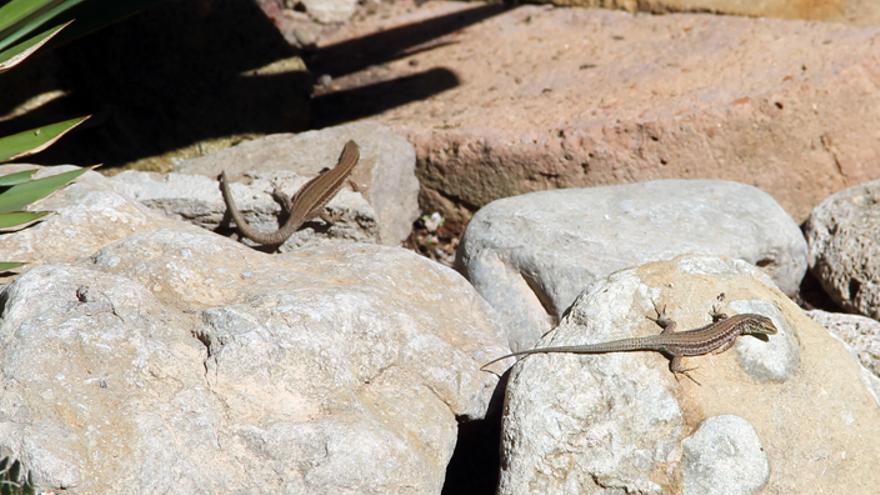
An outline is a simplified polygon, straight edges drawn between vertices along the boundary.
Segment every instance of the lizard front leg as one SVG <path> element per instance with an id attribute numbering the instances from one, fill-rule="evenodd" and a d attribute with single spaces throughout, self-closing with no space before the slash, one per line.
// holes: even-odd
<path id="1" fill-rule="evenodd" d="M 717 306 L 713 305 L 711 310 L 709 314 L 710 314 L 713 323 L 723 320 L 728 318 L 728 314 L 721 312 Z"/>
<path id="2" fill-rule="evenodd" d="M 659 308 L 655 303 L 653 303 L 655 312 L 657 316 L 655 319 L 649 316 L 647 318 L 655 322 L 659 326 L 664 330 L 660 334 L 674 333 L 676 326 L 676 322 L 670 319 L 666 314 L 666 307 L 665 305 Z"/>

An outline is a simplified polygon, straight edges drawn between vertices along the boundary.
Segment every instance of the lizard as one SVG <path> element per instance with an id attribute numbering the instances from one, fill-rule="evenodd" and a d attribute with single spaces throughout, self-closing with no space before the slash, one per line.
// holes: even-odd
<path id="1" fill-rule="evenodd" d="M 752 335 L 766 340 L 768 335 L 777 334 L 777 329 L 770 318 L 762 315 L 751 313 L 738 314 L 730 317 L 713 309 L 712 315 L 713 323 L 694 329 L 675 333 L 676 323 L 665 317 L 665 309 L 657 310 L 657 318 L 649 318 L 656 322 L 663 330 L 660 334 L 651 336 L 626 338 L 602 343 L 538 348 L 516 352 L 497 358 L 483 365 L 481 369 L 494 363 L 510 357 L 540 353 L 570 353 L 585 354 L 640 351 L 657 351 L 670 358 L 669 370 L 676 375 L 681 374 L 700 385 L 688 372 L 697 368 L 684 368 L 681 357 L 703 355 L 713 352 L 719 354 L 729 349 L 740 335 Z"/>
<path id="2" fill-rule="evenodd" d="M 221 192 L 228 211 L 240 235 L 262 245 L 277 246 L 285 242 L 305 222 L 321 213 L 321 211 L 342 186 L 359 160 L 359 147 L 353 140 L 349 140 L 344 146 L 337 163 L 332 169 L 326 170 L 303 185 L 292 197 L 288 198 L 277 187 L 272 193 L 272 197 L 281 207 L 287 218 L 283 225 L 275 232 L 265 233 L 257 230 L 248 223 L 238 209 L 232 196 L 225 171 L 220 174 L 219 178 Z"/>

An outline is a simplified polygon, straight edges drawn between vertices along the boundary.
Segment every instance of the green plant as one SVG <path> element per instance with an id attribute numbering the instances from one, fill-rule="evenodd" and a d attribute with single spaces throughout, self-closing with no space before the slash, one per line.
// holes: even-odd
<path id="1" fill-rule="evenodd" d="M 60 32 L 71 21 L 46 29 L 40 28 L 53 18 L 81 2 L 83 0 L 12 0 L 0 7 L 0 74 L 19 64 Z M 44 211 L 28 212 L 21 209 L 50 194 L 76 178 L 89 169 L 82 169 L 33 180 L 35 169 L 0 175 L 0 229 L 20 228 L 36 221 L 49 213 Z M 48 147 L 73 128 L 84 121 L 86 116 L 40 127 L 0 138 L 0 163 L 35 153 Z M 7 271 L 23 264 L 15 261 L 0 261 L 0 272 Z"/>
<path id="2" fill-rule="evenodd" d="M 7 457 L 5 457 L 0 460 L 0 495 L 34 495 L 35 491 L 30 474 L 25 472 L 22 467 L 20 461 Z"/>
<path id="3" fill-rule="evenodd" d="M 0 71 L 4 71 L 19 63 L 47 42 L 64 28 L 65 24 L 58 25 L 35 33 L 43 24 L 82 1 L 78 0 L 59 1 L 55 0 L 11 0 L 0 7 Z"/>

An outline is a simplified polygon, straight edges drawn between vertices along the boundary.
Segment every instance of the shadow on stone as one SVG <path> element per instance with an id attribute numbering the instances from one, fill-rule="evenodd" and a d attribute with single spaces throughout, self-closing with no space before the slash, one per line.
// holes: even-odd
<path id="1" fill-rule="evenodd" d="M 15 85 L 32 92 L 16 96 L 15 105 L 51 90 L 62 90 L 67 93 L 22 115 L 0 123 L 0 135 L 83 114 L 95 115 L 82 127 L 33 160 L 39 163 L 119 164 L 148 159 L 144 165 L 155 169 L 170 162 L 169 152 L 179 157 L 196 156 L 256 135 L 304 130 L 308 123 L 309 80 L 304 64 L 254 2 L 218 0 L 195 2 L 165 2 L 134 17 L 43 55 L 33 63 L 44 65 L 22 75 Z M 6 98 L 1 113 L 9 114 L 11 102 Z M 37 77 L 42 84 L 30 82 Z"/>
<path id="2" fill-rule="evenodd" d="M 378 114 L 395 107 L 426 98 L 459 85 L 460 81 L 454 73 L 445 67 L 433 67 L 411 75 L 390 80 L 382 80 L 384 74 L 368 69 L 387 62 L 454 43 L 442 37 L 507 11 L 509 7 L 502 4 L 490 4 L 438 16 L 345 41 L 322 48 L 307 55 L 310 68 L 315 76 L 329 75 L 332 79 L 352 75 L 346 80 L 344 89 L 324 92 L 319 86 L 311 103 L 312 127 L 319 128 Z"/>
<path id="3" fill-rule="evenodd" d="M 454 73 L 444 68 L 435 68 L 420 73 L 386 81 L 370 83 L 355 88 L 338 91 L 317 96 L 311 102 L 312 123 L 315 128 L 331 126 L 381 113 L 386 110 L 414 101 L 421 100 L 458 86 L 460 82 Z"/>
<path id="4" fill-rule="evenodd" d="M 370 66 L 377 65 L 422 51 L 444 45 L 449 43 L 430 44 L 423 46 L 431 41 L 507 11 L 509 7 L 503 4 L 486 4 L 469 9 L 439 16 L 360 37 L 324 47 L 307 55 L 309 66 L 315 74 L 328 74 L 335 78 L 360 71 Z"/>
<path id="5" fill-rule="evenodd" d="M 845 313 L 828 295 L 817 278 L 808 270 L 801 282 L 797 296 L 796 301 L 800 306 L 806 309 L 818 309 L 830 312 L 839 313 Z"/>

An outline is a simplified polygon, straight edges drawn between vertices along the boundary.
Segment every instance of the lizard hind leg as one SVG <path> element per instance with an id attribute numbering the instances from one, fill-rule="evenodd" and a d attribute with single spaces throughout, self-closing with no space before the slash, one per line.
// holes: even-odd
<path id="1" fill-rule="evenodd" d="M 674 374 L 677 380 L 679 380 L 679 375 L 683 375 L 701 387 L 701 383 L 694 378 L 689 372 L 697 369 L 696 367 L 690 368 L 684 368 L 681 357 L 675 356 L 671 359 L 669 368 Z"/>
<path id="2" fill-rule="evenodd" d="M 275 187 L 271 193 L 271 197 L 280 207 L 283 215 L 289 215 L 291 211 L 292 207 L 292 202 L 291 198 L 279 188 Z"/>

